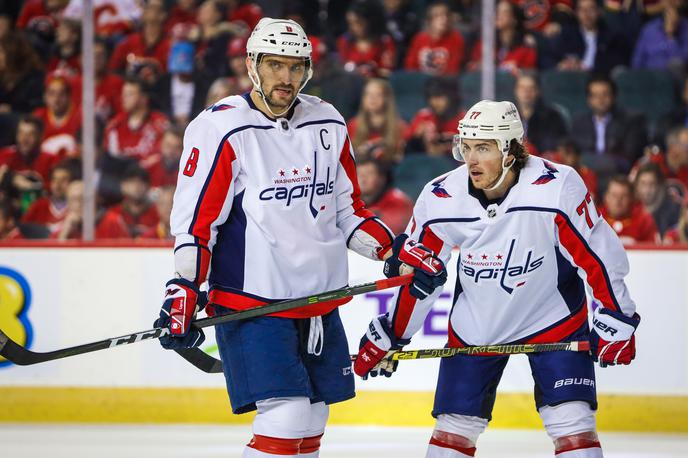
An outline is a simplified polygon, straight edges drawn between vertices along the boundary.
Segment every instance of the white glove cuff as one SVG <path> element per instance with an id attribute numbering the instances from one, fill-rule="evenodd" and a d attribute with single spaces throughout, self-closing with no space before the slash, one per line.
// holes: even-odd
<path id="1" fill-rule="evenodd" d="M 611 315 L 599 313 L 601 309 L 597 308 L 593 315 L 593 325 L 599 337 L 609 342 L 613 342 L 629 340 L 635 331 L 635 327 L 611 316 Z"/>
<path id="2" fill-rule="evenodd" d="M 371 342 L 377 347 L 385 351 L 389 351 L 392 345 L 391 339 L 386 332 L 383 325 L 380 321 L 382 319 L 386 319 L 386 315 L 380 315 L 371 321 L 366 332 L 366 336 L 370 342 Z"/>

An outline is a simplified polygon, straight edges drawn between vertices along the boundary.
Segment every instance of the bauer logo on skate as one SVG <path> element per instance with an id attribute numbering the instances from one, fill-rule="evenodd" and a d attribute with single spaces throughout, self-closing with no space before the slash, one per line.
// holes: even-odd
<path id="1" fill-rule="evenodd" d="M 27 316 L 27 313 L 31 304 L 31 290 L 28 282 L 23 275 L 12 269 L 0 266 L 0 329 L 7 334 L 8 337 L 20 345 L 26 348 L 30 347 L 33 336 L 32 328 Z M 11 365 L 12 364 L 0 356 L 0 368 Z"/>

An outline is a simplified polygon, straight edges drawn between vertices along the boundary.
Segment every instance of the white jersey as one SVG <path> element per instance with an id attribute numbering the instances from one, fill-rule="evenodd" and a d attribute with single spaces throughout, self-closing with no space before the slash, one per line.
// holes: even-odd
<path id="1" fill-rule="evenodd" d="M 428 183 L 423 190 L 414 209 L 414 216 L 407 230 L 411 237 L 429 247 L 447 263 L 453 247 L 461 247 L 456 266 L 458 271 L 453 304 L 449 320 L 449 345 L 453 346 L 556 341 L 576 331 L 587 320 L 587 311 L 584 280 L 590 285 L 593 296 L 604 306 L 632 317 L 635 307 L 623 280 L 629 268 L 625 251 L 613 230 L 599 214 L 580 176 L 570 167 L 531 156 L 519 174 L 517 183 L 498 201 L 488 203 L 482 191 L 477 191 L 471 186 L 465 165 Z M 403 288 L 396 293 L 390 315 L 395 334 L 408 339 L 419 329 L 432 303 L 440 293 L 439 289 L 426 300 L 418 301 Z"/>
<path id="2" fill-rule="evenodd" d="M 344 120 L 334 107 L 313 96 L 301 95 L 287 116 L 274 120 L 258 110 L 248 94 L 225 98 L 203 112 L 189 124 L 184 137 L 184 146 L 171 218 L 171 228 L 175 239 L 175 261 L 178 274 L 199 284 L 204 282 L 209 265 L 210 302 L 236 309 L 246 308 L 277 300 L 300 297 L 343 287 L 348 282 L 347 246 L 370 258 L 379 259 L 391 245 L 392 234 L 364 205 L 360 198 L 353 155 Z M 324 308 L 314 307 L 303 313 L 284 314 L 280 316 L 311 316 Z"/>

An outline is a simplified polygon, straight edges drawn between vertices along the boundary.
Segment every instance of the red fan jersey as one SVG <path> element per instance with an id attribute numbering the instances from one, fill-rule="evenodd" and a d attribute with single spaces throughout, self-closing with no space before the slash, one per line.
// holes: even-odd
<path id="1" fill-rule="evenodd" d="M 175 162 L 171 164 L 168 164 L 159 157 L 151 164 L 146 168 L 149 174 L 151 187 L 155 188 L 163 186 L 176 186 L 178 172 L 179 170 L 179 163 Z"/>
<path id="2" fill-rule="evenodd" d="M 151 61 L 155 61 L 163 72 L 167 67 L 167 61 L 170 49 L 170 42 L 167 38 L 163 38 L 150 47 L 145 44 L 143 37 L 141 33 L 136 33 L 129 36 L 117 45 L 109 61 L 109 68 L 114 71 L 124 71 L 129 63 Z"/>
<path id="3" fill-rule="evenodd" d="M 111 207 L 105 214 L 96 229 L 96 238 L 104 239 L 136 238 L 156 227 L 159 221 L 159 216 L 156 207 L 151 205 L 140 215 L 136 216 L 129 214 L 121 204 Z"/>
<path id="4" fill-rule="evenodd" d="M 44 127 L 42 147 L 43 151 L 62 157 L 67 156 L 78 155 L 77 138 L 78 134 L 81 128 L 82 118 L 82 112 L 80 107 L 72 103 L 66 116 L 61 120 L 57 120 L 51 112 L 46 108 L 39 108 L 35 110 L 33 114 L 43 122 Z"/>
<path id="5" fill-rule="evenodd" d="M 600 210 L 605 219 L 614 230 L 624 245 L 633 244 L 639 242 L 659 243 L 659 234 L 654 220 L 650 214 L 639 205 L 635 205 L 630 214 L 626 218 L 617 219 L 610 217 L 604 205 Z"/>
<path id="6" fill-rule="evenodd" d="M 532 69 L 536 68 L 537 60 L 537 52 L 533 47 L 522 45 L 505 52 L 501 54 L 497 51 L 497 61 L 500 69 L 511 70 L 515 68 L 524 69 Z M 481 41 L 477 41 L 473 48 L 471 56 L 471 62 L 475 64 L 480 62 L 482 54 L 482 45 Z"/>
<path id="7" fill-rule="evenodd" d="M 566 11 L 573 15 L 573 0 L 510 0 L 514 3 L 521 7 L 525 16 L 525 25 L 528 30 L 540 31 L 550 22 L 552 14 L 556 9 Z"/>
<path id="8" fill-rule="evenodd" d="M 21 29 L 38 27 L 39 29 L 43 29 L 38 24 L 44 21 L 52 27 L 53 29 L 57 27 L 57 18 L 45 8 L 43 0 L 28 0 L 24 5 L 17 20 L 16 26 Z"/>
<path id="9" fill-rule="evenodd" d="M 231 22 L 242 22 L 247 25 L 248 30 L 253 30 L 263 16 L 262 10 L 260 6 L 254 3 L 248 3 L 246 4 L 240 5 L 228 13 L 228 20 Z"/>
<path id="10" fill-rule="evenodd" d="M 353 70 L 355 67 L 360 73 L 371 76 L 376 74 L 379 68 L 393 70 L 396 52 L 395 44 L 389 36 L 383 36 L 379 41 L 372 44 L 369 48 L 362 50 L 357 46 L 355 41 L 346 34 L 337 39 L 337 48 L 339 55 L 347 70 Z"/>
<path id="11" fill-rule="evenodd" d="M 412 137 L 422 123 L 430 123 L 434 126 L 436 131 L 442 136 L 453 136 L 456 132 L 459 121 L 464 117 L 465 113 L 463 112 L 459 113 L 455 116 L 446 120 L 442 120 L 429 108 L 422 108 L 415 116 L 412 120 L 407 130 L 406 138 Z"/>
<path id="12" fill-rule="evenodd" d="M 22 222 L 27 223 L 32 223 L 47 226 L 52 230 L 56 227 L 56 224 L 62 221 L 66 215 L 66 206 L 64 202 L 58 206 L 48 197 L 43 197 L 36 200 L 29 208 L 22 218 Z"/>
<path id="13" fill-rule="evenodd" d="M 58 162 L 60 158 L 54 155 L 41 152 L 34 157 L 27 160 L 18 153 L 15 146 L 11 146 L 0 149 L 0 165 L 8 165 L 9 169 L 15 172 L 36 172 L 42 179 L 45 186 L 49 181 L 51 169 Z"/>
<path id="14" fill-rule="evenodd" d="M 413 203 L 407 195 L 402 191 L 395 188 L 391 188 L 384 193 L 377 201 L 370 204 L 367 208 L 374 213 L 396 234 L 403 233 L 413 213 Z"/>
<path id="15" fill-rule="evenodd" d="M 452 30 L 438 39 L 433 39 L 428 32 L 422 31 L 415 35 L 406 56 L 405 65 L 406 70 L 411 70 L 420 71 L 435 75 L 449 75 L 458 73 L 464 56 L 464 40 L 461 34 L 457 30 Z"/>
<path id="16" fill-rule="evenodd" d="M 114 156 L 133 158 L 140 162 L 146 160 L 146 166 L 149 159 L 152 163 L 158 154 L 160 140 L 169 123 L 167 118 L 162 112 L 151 111 L 142 125 L 135 129 L 129 126 L 127 113 L 122 112 L 109 123 L 105 130 L 103 146 L 105 150 Z"/>

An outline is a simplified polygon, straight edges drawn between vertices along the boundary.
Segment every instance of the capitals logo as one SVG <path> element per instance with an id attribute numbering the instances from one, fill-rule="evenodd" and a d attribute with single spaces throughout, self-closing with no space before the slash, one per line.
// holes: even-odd
<path id="1" fill-rule="evenodd" d="M 543 160 L 544 166 L 545 168 L 542 173 L 543 173 L 539 178 L 532 182 L 532 184 L 539 185 L 545 184 L 555 179 L 556 178 L 555 174 L 558 173 L 558 169 L 554 167 L 554 165 L 547 161 Z"/>
<path id="2" fill-rule="evenodd" d="M 294 167 L 278 170 L 278 178 L 274 180 L 274 184 L 281 185 L 296 183 L 306 183 L 293 186 L 274 186 L 263 189 L 259 194 L 259 199 L 263 201 L 284 201 L 285 206 L 288 207 L 295 201 L 302 199 L 308 199 L 310 212 L 315 219 L 320 211 L 324 211 L 327 208 L 323 205 L 316 209 L 313 201 L 315 196 L 324 196 L 333 194 L 334 190 L 334 177 L 331 178 L 330 167 L 327 168 L 325 180 L 321 182 L 317 182 L 317 156 L 314 151 L 314 164 L 313 168 L 307 165 L 302 170 Z"/>
<path id="3" fill-rule="evenodd" d="M 450 198 L 451 196 L 442 185 L 446 178 L 446 176 L 445 176 L 432 183 L 431 185 L 433 188 L 431 191 L 434 195 L 440 198 Z"/>
<path id="4" fill-rule="evenodd" d="M 467 252 L 465 256 L 461 255 L 459 269 L 464 275 L 476 283 L 487 281 L 498 281 L 501 288 L 509 294 L 513 292 L 515 288 L 525 285 L 528 275 L 543 266 L 544 255 L 540 256 L 534 255 L 533 250 L 529 250 L 520 261 L 515 259 L 515 253 L 516 239 L 512 239 L 506 256 L 499 252 L 495 254 Z"/>

